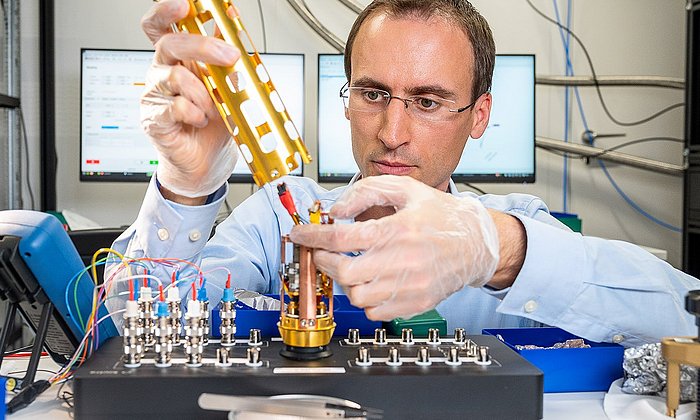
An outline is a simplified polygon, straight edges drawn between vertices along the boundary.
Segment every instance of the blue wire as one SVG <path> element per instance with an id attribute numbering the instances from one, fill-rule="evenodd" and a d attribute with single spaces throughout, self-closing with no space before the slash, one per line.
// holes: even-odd
<path id="1" fill-rule="evenodd" d="M 65 302 L 68 313 L 71 318 L 77 327 L 84 333 L 86 332 L 83 327 L 78 324 L 78 318 L 73 312 L 69 303 L 69 299 L 68 297 L 71 290 L 71 283 L 76 282 L 75 287 L 78 287 L 79 282 L 86 273 L 92 266 L 88 266 L 78 272 L 71 278 L 66 287 L 64 297 Z M 106 264 L 106 260 L 95 264 L 97 266 Z M 80 310 L 80 308 L 76 307 L 75 310 Z"/>
<path id="2" fill-rule="evenodd" d="M 599 165 L 612 185 L 623 199 L 634 209 L 641 214 L 655 223 L 659 225 L 672 231 L 680 233 L 682 232 L 681 228 L 676 227 L 661 220 L 655 217 L 648 213 L 640 207 L 630 198 L 625 194 L 611 176 L 608 171 L 606 166 L 602 161 L 598 160 Z"/>
<path id="3" fill-rule="evenodd" d="M 568 159 L 566 155 L 563 158 L 562 187 L 562 206 L 564 214 L 568 212 L 569 171 Z M 570 53 L 570 34 L 566 31 L 566 38 L 562 28 L 558 27 L 565 52 L 565 73 L 567 76 L 571 75 L 572 69 L 569 59 Z M 569 143 L 569 130 L 570 111 L 569 104 L 570 86 L 565 86 L 565 102 L 564 109 L 565 113 L 564 126 L 564 142 Z M 567 9 L 567 27 L 570 26 L 571 10 L 571 0 L 568 0 Z M 558 22 L 560 18 L 557 0 L 553 0 L 554 11 Z"/>
<path id="4" fill-rule="evenodd" d="M 637 212 L 649 220 L 665 228 L 678 233 L 682 232 L 681 228 L 674 226 L 655 217 L 643 209 L 627 195 L 623 191 L 611 176 L 603 162 L 598 159 L 598 163 L 611 184 L 620 196 Z M 593 139 L 586 119 L 584 111 L 577 86 L 573 88 L 576 97 L 579 110 L 585 130 L 589 138 L 591 144 L 593 144 Z M 574 76 L 573 68 L 570 59 L 568 44 L 564 39 L 563 30 L 560 26 L 560 35 L 565 48 L 567 68 L 567 75 Z M 554 0 L 557 23 L 561 24 L 556 4 L 556 0 Z M 569 1 L 570 8 L 570 0 Z"/>
<path id="5" fill-rule="evenodd" d="M 564 159 L 565 163 L 566 179 L 564 185 L 564 212 L 568 212 L 569 192 L 571 187 L 569 178 L 570 170 L 568 159 L 565 155 Z M 566 131 L 566 141 L 568 142 L 570 133 L 569 122 L 571 115 L 569 104 L 570 87 L 566 86 L 565 91 L 566 111 L 565 115 L 566 121 L 565 127 Z M 570 35 L 567 31 L 566 38 L 566 76 L 573 75 L 573 68 L 569 65 L 570 49 L 571 44 L 570 41 Z M 568 0 L 567 7 L 567 27 L 571 27 L 571 13 L 572 5 L 571 0 Z"/>

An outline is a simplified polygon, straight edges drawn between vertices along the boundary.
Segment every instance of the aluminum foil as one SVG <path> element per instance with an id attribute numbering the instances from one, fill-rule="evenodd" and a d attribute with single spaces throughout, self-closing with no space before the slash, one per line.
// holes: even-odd
<path id="1" fill-rule="evenodd" d="M 236 289 L 234 293 L 236 299 L 248 306 L 256 310 L 280 310 L 280 300 L 252 291 L 241 289 Z"/>
<path id="2" fill-rule="evenodd" d="M 626 349 L 624 353 L 623 367 L 624 371 L 624 378 L 621 388 L 623 392 L 632 394 L 657 395 L 665 397 L 666 393 L 666 381 L 667 365 L 662 355 L 660 342 Z M 680 380 L 680 396 L 681 402 L 696 401 L 697 369 L 691 366 L 681 365 Z"/>
<path id="3" fill-rule="evenodd" d="M 514 347 L 518 350 L 525 350 L 548 349 L 576 348 L 590 348 L 591 346 L 585 342 L 581 337 L 576 339 L 569 339 L 563 342 L 559 342 L 555 343 L 551 346 L 547 347 L 543 347 L 535 345 L 515 345 Z M 501 340 L 503 339 L 499 337 Z"/>

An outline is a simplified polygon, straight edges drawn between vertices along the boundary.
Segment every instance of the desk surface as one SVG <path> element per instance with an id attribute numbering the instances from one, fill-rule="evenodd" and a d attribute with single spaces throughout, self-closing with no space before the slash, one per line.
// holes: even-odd
<path id="1" fill-rule="evenodd" d="M 604 400 L 614 394 L 614 383 L 610 393 L 600 392 L 572 393 L 556 393 L 544 395 L 544 420 L 557 420 L 561 419 L 574 420 L 587 420 L 610 419 L 604 408 Z M 69 406 L 59 396 L 65 391 L 71 391 L 69 383 L 61 389 L 59 385 L 54 385 L 37 398 L 35 402 L 28 407 L 7 417 L 14 420 L 57 419 L 73 419 L 72 412 Z M 9 358 L 4 360 L 0 373 L 4 375 L 10 372 L 23 371 L 28 363 L 28 358 Z M 54 371 L 59 368 L 49 357 L 43 357 L 38 368 L 46 371 L 37 372 L 37 379 L 45 379 L 52 375 L 48 371 Z M 681 420 L 688 419 L 693 419 L 692 415 L 695 411 L 695 403 L 684 405 L 677 418 Z M 629 417 L 615 415 L 611 419 L 641 418 L 638 411 L 629 413 Z M 645 397 L 625 395 L 633 403 L 640 403 Z M 659 397 L 654 397 L 655 409 L 660 409 L 664 402 Z M 659 413 L 655 417 L 653 412 L 648 418 L 669 419 Z"/>

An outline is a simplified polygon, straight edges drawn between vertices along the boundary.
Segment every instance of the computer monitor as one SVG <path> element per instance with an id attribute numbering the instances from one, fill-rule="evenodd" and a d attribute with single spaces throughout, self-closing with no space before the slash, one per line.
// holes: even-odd
<path id="1" fill-rule="evenodd" d="M 492 89 L 493 103 L 489 126 L 480 139 L 469 139 L 452 177 L 457 182 L 535 182 L 535 55 L 498 55 L 496 57 Z M 343 54 L 318 54 L 318 173 L 320 182 L 347 182 L 358 170 L 352 152 L 349 122 L 345 117 L 339 91 L 346 81 Z"/>
<path id="2" fill-rule="evenodd" d="M 139 98 L 143 91 L 145 77 L 154 53 L 146 50 L 92 49 L 83 48 L 81 52 L 81 142 L 80 181 L 148 181 L 157 165 L 157 153 L 143 132 L 140 122 Z M 291 117 L 303 139 L 304 107 L 304 54 L 260 54 L 263 61 L 284 102 Z M 237 162 L 229 182 L 253 183 L 252 176 L 242 156 Z M 292 174 L 302 175 L 301 159 L 296 160 L 301 164 Z"/>

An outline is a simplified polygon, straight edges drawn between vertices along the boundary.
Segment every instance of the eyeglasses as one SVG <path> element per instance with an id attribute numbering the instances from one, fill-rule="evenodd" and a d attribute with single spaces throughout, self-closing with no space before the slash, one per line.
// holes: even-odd
<path id="1" fill-rule="evenodd" d="M 409 114 L 418 119 L 432 122 L 448 120 L 456 113 L 460 113 L 472 107 L 476 102 L 476 100 L 470 104 L 460 108 L 456 107 L 456 102 L 451 100 L 437 97 L 433 95 L 413 96 L 407 98 L 403 98 L 396 96 L 392 96 L 389 92 L 379 89 L 364 87 L 349 87 L 347 81 L 340 91 L 340 95 L 346 108 L 355 111 L 371 113 L 377 113 L 385 111 L 392 99 L 397 99 L 403 102 L 406 110 Z"/>

